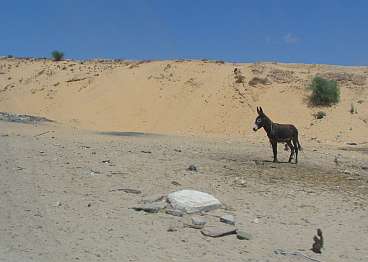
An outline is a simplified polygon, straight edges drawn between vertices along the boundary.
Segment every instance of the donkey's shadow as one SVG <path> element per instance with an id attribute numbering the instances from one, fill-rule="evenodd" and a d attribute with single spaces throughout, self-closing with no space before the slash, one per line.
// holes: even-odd
<path id="1" fill-rule="evenodd" d="M 265 163 L 270 164 L 286 164 L 290 165 L 291 164 L 295 165 L 297 163 L 291 163 L 287 161 L 282 161 L 274 162 L 271 160 L 257 159 L 253 159 L 253 161 L 257 163 L 258 161 L 258 163 L 267 164 Z"/>

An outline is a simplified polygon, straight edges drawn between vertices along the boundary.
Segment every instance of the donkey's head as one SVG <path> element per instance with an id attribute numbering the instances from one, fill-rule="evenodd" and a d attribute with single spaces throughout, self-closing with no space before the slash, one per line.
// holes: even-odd
<path id="1" fill-rule="evenodd" d="M 257 111 L 258 115 L 256 119 L 255 120 L 254 126 L 253 127 L 253 131 L 256 131 L 261 128 L 265 126 L 267 120 L 267 116 L 263 113 L 263 111 L 261 107 L 259 109 L 257 106 Z"/>

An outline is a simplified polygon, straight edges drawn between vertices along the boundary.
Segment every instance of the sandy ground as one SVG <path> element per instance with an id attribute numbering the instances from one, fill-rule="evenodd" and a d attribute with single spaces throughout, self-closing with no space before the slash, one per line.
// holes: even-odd
<path id="1" fill-rule="evenodd" d="M 367 144 L 352 146 L 328 146 L 312 141 L 301 141 L 304 148 L 298 165 L 285 163 L 271 164 L 272 152 L 267 142 L 250 142 L 246 139 L 232 138 L 219 138 L 155 135 L 110 135 L 66 127 L 59 124 L 30 125 L 0 122 L 0 177 L 0 261 L 312 261 L 301 257 L 278 255 L 273 252 L 278 249 L 300 252 L 319 261 L 368 261 L 368 255 L 368 200 Z M 178 190 L 189 188 L 211 193 L 224 203 L 226 208 L 204 215 L 210 224 L 220 223 L 215 216 L 227 213 L 233 214 L 238 224 L 253 236 L 253 240 L 238 240 L 234 235 L 218 238 L 205 237 L 196 229 L 184 227 L 191 217 L 175 217 L 164 213 L 147 214 L 129 209 L 145 198 Z M 325 248 L 320 256 L 311 252 L 312 238 L 317 228 L 321 228 L 325 237 Z M 142 190 L 142 194 L 129 194 L 112 189 L 127 188 Z M 190 164 L 195 164 L 199 172 L 191 172 L 186 170 Z M 289 153 L 281 151 L 280 160 L 287 160 Z M 175 232 L 167 232 L 170 227 Z"/>

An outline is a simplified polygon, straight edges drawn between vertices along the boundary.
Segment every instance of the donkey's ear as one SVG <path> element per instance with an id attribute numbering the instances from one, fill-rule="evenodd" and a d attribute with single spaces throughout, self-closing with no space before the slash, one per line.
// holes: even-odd
<path id="1" fill-rule="evenodd" d="M 261 106 L 259 112 L 259 113 L 263 114 L 263 110 Z"/>
<path id="2" fill-rule="evenodd" d="M 258 106 L 257 107 L 257 112 L 259 115 L 260 112 Z"/>

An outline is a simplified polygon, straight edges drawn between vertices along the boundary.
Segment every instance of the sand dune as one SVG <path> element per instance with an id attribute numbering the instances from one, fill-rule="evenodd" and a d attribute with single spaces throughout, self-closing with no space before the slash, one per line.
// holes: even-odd
<path id="1" fill-rule="evenodd" d="M 250 128 L 256 115 L 255 108 L 260 105 L 275 122 L 293 123 L 299 128 L 303 140 L 316 140 L 326 143 L 343 143 L 347 141 L 366 142 L 368 130 L 367 85 L 368 67 L 341 67 L 337 66 L 269 63 L 236 64 L 217 61 L 110 61 L 106 60 L 92 61 L 68 61 L 56 62 L 39 59 L 2 58 L 0 62 L 0 111 L 32 114 L 47 117 L 67 125 L 96 130 L 138 131 L 159 133 L 230 136 L 240 136 L 250 140 L 257 139 L 265 139 L 263 131 L 254 134 Z M 309 91 L 305 88 L 316 74 L 337 79 L 341 90 L 341 102 L 335 106 L 324 108 L 309 107 L 308 102 Z M 312 114 L 321 110 L 327 112 L 327 117 L 317 121 Z M 350 114 L 351 102 L 357 107 L 357 114 Z M 234 68 L 238 68 L 238 73 L 234 73 Z"/>

